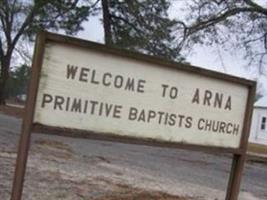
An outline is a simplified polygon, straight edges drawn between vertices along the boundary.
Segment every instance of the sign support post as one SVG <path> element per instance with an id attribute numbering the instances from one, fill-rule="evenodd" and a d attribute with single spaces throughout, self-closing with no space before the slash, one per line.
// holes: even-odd
<path id="1" fill-rule="evenodd" d="M 40 72 L 42 63 L 42 59 L 44 51 L 45 37 L 44 33 L 38 34 L 37 40 L 35 46 L 34 58 L 32 66 L 31 78 L 28 90 L 27 97 L 26 108 L 24 112 L 24 116 L 21 130 L 21 134 L 18 146 L 18 150 L 17 154 L 15 171 L 11 196 L 11 200 L 21 200 L 22 196 L 23 187 L 24 179 L 26 171 L 27 160 L 29 151 L 31 134 L 32 130 L 34 113 L 36 101 L 37 92 Z"/>
<path id="2" fill-rule="evenodd" d="M 235 154 L 233 156 L 232 162 L 232 166 L 229 178 L 229 181 L 227 191 L 226 200 L 237 200 L 240 188 L 242 173 L 245 161 L 245 155 L 243 154 L 239 155 Z"/>
<path id="3" fill-rule="evenodd" d="M 247 102 L 245 119 L 243 120 L 245 121 L 243 129 L 243 136 L 241 140 L 240 148 L 242 149 L 241 154 L 234 154 L 233 157 L 232 161 L 232 165 L 229 178 L 227 192 L 226 196 L 226 200 L 238 200 L 238 197 L 240 189 L 241 184 L 242 172 L 243 172 L 246 159 L 247 148 L 250 129 L 251 123 L 253 102 L 253 98 L 249 98 Z M 249 87 L 250 88 L 248 96 L 253 97 L 255 96 L 256 90 L 256 86 L 254 85 Z"/>
<path id="4" fill-rule="evenodd" d="M 255 82 L 206 70 L 172 62 L 143 55 L 120 50 L 102 45 L 77 39 L 44 32 L 38 34 L 32 67 L 32 72 L 25 112 L 19 144 L 16 162 L 16 166 L 13 184 L 11 200 L 21 200 L 26 167 L 30 144 L 31 132 L 41 127 L 44 129 L 52 127 L 61 131 L 66 131 L 74 134 L 81 133 L 81 137 L 86 137 L 106 140 L 121 141 L 126 143 L 145 144 L 156 146 L 161 146 L 175 148 L 179 148 L 195 150 L 205 150 L 211 152 L 224 152 L 233 154 L 232 165 L 228 185 L 226 197 L 225 200 L 237 200 L 240 188 L 241 179 L 245 161 L 252 114 L 253 101 L 255 94 L 256 83 Z M 44 62 L 43 60 L 46 59 L 46 65 L 61 56 L 55 56 L 52 60 L 51 57 L 46 55 L 46 41 L 53 42 L 53 46 L 51 43 L 48 49 L 50 52 L 57 44 L 64 45 L 69 45 L 74 48 L 77 47 L 76 51 L 85 51 L 87 48 L 91 50 L 92 55 L 91 60 L 96 62 L 96 66 L 103 66 L 107 63 L 109 71 L 105 73 L 102 80 L 105 87 L 110 86 L 112 82 L 107 82 L 110 78 L 115 77 L 112 73 L 112 68 L 110 68 L 109 64 L 115 63 L 122 58 L 122 63 L 113 65 L 117 67 L 122 66 L 127 67 L 128 63 L 130 67 L 134 66 L 138 68 L 142 65 L 147 65 L 151 67 L 143 70 L 148 74 L 152 73 L 152 77 L 149 82 L 157 82 L 161 79 L 163 71 L 160 74 L 154 73 L 155 79 L 153 80 L 153 71 L 151 66 L 155 67 L 155 71 L 164 69 L 168 72 L 167 75 L 172 79 L 176 81 L 176 77 L 172 77 L 176 69 L 182 73 L 176 75 L 183 80 L 181 84 L 185 84 L 184 81 L 191 84 L 189 88 L 183 88 L 184 85 L 180 87 L 187 91 L 185 99 L 179 99 L 180 101 L 177 105 L 174 100 L 180 92 L 179 88 L 166 86 L 166 84 L 162 85 L 164 90 L 162 97 L 157 92 L 158 98 L 164 99 L 161 101 L 172 103 L 177 106 L 180 106 L 180 110 L 189 105 L 182 101 L 191 101 L 192 95 L 194 95 L 193 102 L 196 101 L 199 105 L 199 88 L 202 84 L 205 87 L 210 86 L 213 81 L 219 80 L 214 90 L 221 90 L 221 86 L 229 87 L 232 82 L 238 94 L 232 92 L 229 96 L 224 108 L 221 108 L 223 98 L 216 101 L 220 106 L 217 110 L 209 111 L 211 112 L 210 116 L 215 117 L 213 120 L 221 123 L 220 130 L 223 129 L 223 133 L 218 137 L 219 143 L 217 140 L 208 138 L 194 138 L 195 136 L 196 131 L 203 131 L 204 129 L 205 118 L 200 115 L 200 119 L 196 113 L 199 112 L 200 114 L 206 110 L 205 104 L 207 103 L 210 110 L 213 109 L 210 102 L 212 93 L 210 90 L 205 90 L 203 107 L 199 108 L 199 110 L 194 110 L 194 117 L 190 116 L 186 118 L 185 125 L 180 131 L 185 131 L 185 133 L 191 134 L 191 138 L 186 138 L 187 134 L 183 135 L 179 135 L 177 130 L 168 132 L 170 138 L 164 138 L 163 135 L 147 135 L 147 137 L 143 137 L 140 135 L 133 135 L 133 132 L 127 132 L 121 135 L 117 133 L 118 129 L 112 129 L 113 134 L 97 133 L 102 131 L 101 127 L 86 127 L 82 129 L 75 127 L 78 123 L 74 123 L 74 127 L 71 126 L 64 128 L 61 123 L 54 125 L 54 121 L 44 121 L 47 119 L 46 115 L 40 117 L 45 109 L 45 103 L 50 104 L 53 99 L 52 92 L 51 95 L 43 92 L 43 99 L 40 105 L 40 97 L 38 91 L 41 83 L 40 79 L 46 83 L 50 81 L 45 79 L 50 74 L 41 74 L 42 66 Z M 113 109 L 113 116 L 109 118 L 105 116 L 107 120 L 111 120 L 112 123 L 116 124 L 118 119 L 122 118 L 121 114 L 123 106 L 118 104 L 110 103 L 103 107 L 109 109 L 108 113 Z M 126 79 L 117 71 L 118 69 L 113 68 L 114 72 L 119 74 L 116 79 L 113 92 L 116 97 L 110 95 L 111 99 L 116 102 L 116 98 L 121 95 L 128 98 L 130 93 L 123 93 L 115 94 L 118 88 Z M 141 78 L 136 80 L 128 77 L 128 81 L 138 80 L 137 90 L 133 92 L 138 92 L 138 98 L 143 97 L 146 80 Z M 172 126 L 175 122 L 178 128 L 180 128 L 181 122 L 177 122 L 173 119 L 178 119 L 178 115 L 169 112 L 174 112 L 169 110 L 169 103 L 166 109 L 167 116 L 173 116 L 167 121 L 167 125 Z M 96 71 L 86 68 L 82 68 L 80 76 L 78 81 L 84 82 L 88 82 L 87 78 L 88 76 L 87 72 L 92 71 L 94 74 L 92 80 L 97 83 L 95 79 Z M 235 105 L 239 108 L 232 112 L 236 115 L 231 120 L 237 120 L 239 124 L 235 124 L 230 121 L 227 126 L 226 121 L 231 114 L 232 105 L 231 102 L 232 98 L 235 98 Z M 85 114 L 90 100 L 86 100 L 85 107 L 81 108 L 81 99 L 79 104 L 76 99 L 75 107 L 74 105 L 72 110 L 77 110 L 81 113 Z M 62 111 L 62 105 L 64 100 L 64 96 L 56 95 L 59 100 L 55 100 L 55 104 L 50 107 L 57 108 Z M 153 94 L 156 90 L 152 84 L 149 92 L 153 91 L 149 99 L 148 96 L 145 96 L 147 102 L 156 99 Z M 65 75 L 59 79 L 61 81 L 66 81 L 65 73 L 57 70 L 51 79 L 57 77 L 56 73 Z M 188 81 L 189 77 L 191 74 L 196 81 L 201 81 L 200 86 L 198 84 L 192 84 L 192 80 Z M 188 131 L 192 126 L 193 117 L 197 119 L 193 132 Z M 167 87 L 172 88 L 168 98 L 164 98 Z M 155 107 L 153 111 L 152 107 L 148 116 L 154 116 L 158 113 L 154 111 L 158 107 Z M 78 66 L 73 66 L 70 77 L 78 70 Z M 111 59 L 111 63 L 107 62 L 99 61 L 99 58 L 104 58 Z M 223 97 L 224 93 L 215 93 L 217 98 Z M 128 82 L 127 88 L 133 88 L 133 82 Z M 59 63 L 64 66 L 70 67 L 67 62 L 63 64 L 57 61 L 56 60 L 57 65 Z M 47 91 L 51 90 L 54 88 L 45 84 Z M 89 85 L 85 86 L 89 88 L 89 89 L 85 91 L 96 90 Z M 246 97 L 245 103 L 241 97 L 241 101 L 238 97 L 239 95 Z M 131 73 L 136 72 L 134 68 L 129 68 Z M 62 53 L 68 47 L 64 46 L 60 52 Z M 108 93 L 103 86 L 102 91 L 104 94 Z M 122 125 L 120 132 L 121 134 L 125 129 Z M 151 129 L 146 131 L 154 132 L 152 124 Z M 236 129 L 237 133 L 233 130 L 231 134 L 231 127 Z M 223 116 L 217 115 L 218 109 Z M 137 99 L 139 103 L 143 103 L 142 99 Z M 94 101 L 94 109 L 96 104 L 101 102 Z M 159 111 L 161 118 L 164 112 Z M 166 68 L 159 68 L 159 65 L 162 65 Z M 236 143 L 231 142 L 232 137 L 234 139 Z M 135 65 L 131 65 L 133 61 L 136 61 Z M 240 119 L 241 114 L 245 119 Z M 241 139 L 236 136 L 241 134 Z M 99 53 L 103 57 L 97 57 Z M 208 80 L 202 79 L 206 76 Z M 140 77 L 143 73 L 138 73 Z M 138 109 L 134 107 L 136 113 Z M 227 114 L 225 109 L 229 109 Z M 181 115 L 184 119 L 186 115 Z M 71 115 L 71 119 L 76 117 Z M 201 135 L 205 137 L 205 132 Z M 52 113 L 47 112 L 48 116 Z M 38 117 L 34 116 L 37 112 Z M 122 123 L 117 124 L 118 126 L 126 122 Z M 53 83 L 58 80 L 52 80 Z M 194 94 L 193 92 L 195 87 L 196 89 Z M 135 77 L 134 73 L 131 77 Z M 44 89 L 44 85 L 40 88 Z M 68 97 L 68 101 L 70 101 L 70 97 Z M 65 109 L 69 108 L 69 104 Z M 184 112 L 188 112 L 186 108 Z M 238 129 L 242 126 L 242 130 Z M 137 133 L 140 129 L 136 129 Z M 169 68 L 173 71 L 168 71 Z M 71 87 L 73 82 L 72 81 L 70 85 Z M 165 129 L 162 129 L 164 134 Z M 166 118 L 165 120 L 165 126 L 166 126 Z M 45 72 L 48 73 L 49 69 Z M 80 62 L 80 56 L 78 61 Z M 147 106 L 145 103 L 143 106 Z M 171 130 L 171 126 L 168 130 Z M 62 87 L 56 86 L 60 88 L 57 91 Z M 46 99 L 44 94 L 46 94 Z M 94 116 L 89 116 L 93 118 Z M 189 140 L 194 139 L 194 141 Z"/>

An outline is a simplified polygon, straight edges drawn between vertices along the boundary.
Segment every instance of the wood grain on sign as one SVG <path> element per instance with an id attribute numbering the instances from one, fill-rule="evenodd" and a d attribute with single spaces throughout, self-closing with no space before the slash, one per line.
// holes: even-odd
<path id="1" fill-rule="evenodd" d="M 143 61 L 124 57 L 117 55 L 88 48 L 49 41 L 46 43 L 41 72 L 34 117 L 34 123 L 57 127 L 94 131 L 100 133 L 110 133 L 116 135 L 159 140 L 171 142 L 221 147 L 239 148 L 248 96 L 248 87 L 244 85 L 181 70 L 174 69 Z"/>

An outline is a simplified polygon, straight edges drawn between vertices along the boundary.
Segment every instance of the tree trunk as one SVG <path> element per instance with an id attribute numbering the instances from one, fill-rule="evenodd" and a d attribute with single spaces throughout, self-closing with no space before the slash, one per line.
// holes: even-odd
<path id="1" fill-rule="evenodd" d="M 2 59 L 1 60 L 1 67 L 0 84 L 0 105 L 5 105 L 6 103 L 7 93 L 6 89 L 7 83 L 7 81 L 9 77 L 9 71 L 11 59 L 11 56 L 7 55 L 5 57 L 4 55 Z"/>
<path id="2" fill-rule="evenodd" d="M 105 44 L 108 45 L 112 45 L 113 43 L 112 39 L 111 26 L 111 17 L 109 11 L 109 5 L 108 0 L 102 0 L 102 6 L 103 18 L 104 30 L 104 34 Z"/>
<path id="3" fill-rule="evenodd" d="M 0 105 L 5 105 L 6 101 L 5 103 L 6 95 L 5 91 L 6 85 L 6 81 L 2 76 L 0 79 Z"/>

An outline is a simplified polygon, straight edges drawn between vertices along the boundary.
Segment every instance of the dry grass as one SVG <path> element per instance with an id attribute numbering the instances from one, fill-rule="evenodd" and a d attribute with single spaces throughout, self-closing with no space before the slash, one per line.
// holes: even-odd
<path id="1" fill-rule="evenodd" d="M 95 199 L 96 200 L 189 200 L 189 198 L 175 196 L 160 192 L 141 191 L 137 191 L 136 190 L 132 191 L 121 191 L 113 193 L 113 194 Z"/>
<path id="2" fill-rule="evenodd" d="M 265 154 L 267 155 L 267 146 L 265 145 L 256 144 L 252 143 L 249 143 L 248 147 L 248 151 L 252 153 Z"/>
<path id="3" fill-rule="evenodd" d="M 93 199 L 96 200 L 195 200 L 192 198 L 188 197 L 184 197 L 173 195 L 158 191 L 153 191 L 142 189 L 132 187 L 128 185 L 120 184 L 115 184 L 113 183 L 114 190 L 110 193 L 104 194 L 103 196 L 96 198 Z"/>
<path id="4" fill-rule="evenodd" d="M 62 142 L 57 141 L 53 140 L 45 139 L 38 139 L 40 140 L 36 140 L 35 143 L 36 144 L 46 146 L 48 147 L 62 150 L 72 153 L 72 151 L 69 145 L 65 144 Z"/>
<path id="5" fill-rule="evenodd" d="M 47 160 L 56 161 L 58 160 L 56 159 L 71 159 L 73 155 L 73 151 L 70 146 L 61 142 L 53 140 L 45 139 L 40 139 L 35 141 L 36 147 L 34 150 L 36 152 L 46 152 L 45 156 Z"/>

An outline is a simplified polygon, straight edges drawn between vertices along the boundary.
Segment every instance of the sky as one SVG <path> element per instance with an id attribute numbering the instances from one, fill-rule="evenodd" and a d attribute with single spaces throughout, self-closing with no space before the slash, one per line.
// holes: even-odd
<path id="1" fill-rule="evenodd" d="M 262 95 L 267 96 L 267 76 L 256 76 L 253 70 L 247 68 L 246 63 L 242 56 L 242 52 L 237 51 L 235 52 L 227 52 L 218 46 L 204 46 L 196 45 L 193 50 L 190 54 L 186 55 L 186 60 L 194 66 L 196 66 L 207 69 L 221 72 L 244 78 L 248 79 L 257 80 L 257 91 Z M 104 43 L 104 34 L 103 27 L 101 21 L 102 13 L 98 16 L 90 17 L 89 21 L 83 23 L 84 30 L 80 32 L 77 36 L 84 39 L 94 41 L 100 43 Z M 176 1 L 170 8 L 169 13 L 169 17 L 173 18 L 177 15 L 180 4 L 181 1 Z"/>
<path id="2" fill-rule="evenodd" d="M 221 49 L 219 50 L 223 58 L 223 60 L 220 59 L 220 56 L 217 55 L 219 49 L 215 48 L 199 46 L 196 46 L 194 50 L 186 59 L 188 61 L 193 65 L 208 69 L 222 72 L 250 79 L 254 78 L 249 75 L 249 73 L 244 68 L 245 62 L 242 61 L 242 57 L 236 53 L 236 55 L 232 55 L 228 54 Z M 79 32 L 78 37 L 88 40 L 94 41 L 100 43 L 104 43 L 104 33 L 103 28 L 101 22 L 101 16 L 97 16 L 95 17 L 91 17 L 89 22 L 84 22 L 83 26 L 85 30 L 81 32 Z M 224 68 L 228 69 L 225 72 Z M 236 66 L 238 67 L 231 67 Z"/>

